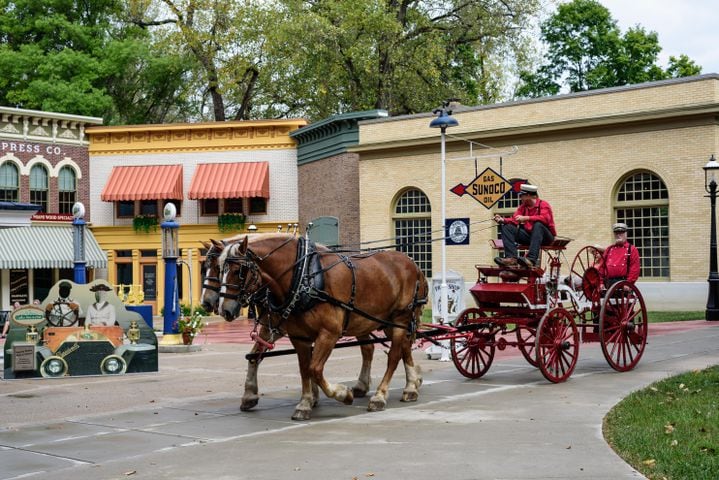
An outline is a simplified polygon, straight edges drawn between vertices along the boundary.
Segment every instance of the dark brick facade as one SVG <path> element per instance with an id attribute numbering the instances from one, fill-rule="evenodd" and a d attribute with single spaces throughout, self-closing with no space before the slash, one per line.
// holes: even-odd
<path id="1" fill-rule="evenodd" d="M 89 155 L 87 146 L 31 142 L 26 142 L 14 140 L 0 139 L 0 159 L 6 155 L 11 154 L 21 161 L 23 166 L 27 165 L 33 158 L 42 157 L 54 168 L 65 159 L 71 159 L 80 171 L 76 172 L 76 201 L 82 202 L 86 209 L 85 219 L 91 219 L 89 191 Z M 59 213 L 58 177 L 54 176 L 52 172 L 48 172 L 48 213 Z M 30 176 L 20 172 L 19 183 L 19 202 L 24 203 L 30 203 Z M 6 160 L 0 160 L 1 165 Z"/>
<path id="2" fill-rule="evenodd" d="M 360 242 L 359 221 L 359 155 L 352 153 L 344 153 L 298 166 L 299 217 L 300 225 L 304 228 L 311 220 L 320 216 L 333 216 L 339 218 L 339 240 L 341 244 L 353 248 L 357 248 Z"/>

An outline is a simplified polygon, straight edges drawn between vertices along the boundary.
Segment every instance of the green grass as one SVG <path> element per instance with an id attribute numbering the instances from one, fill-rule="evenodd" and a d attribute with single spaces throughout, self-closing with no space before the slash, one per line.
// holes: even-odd
<path id="1" fill-rule="evenodd" d="M 649 311 L 647 314 L 650 323 L 660 323 L 674 321 L 701 320 L 705 319 L 705 311 Z"/>
<path id="2" fill-rule="evenodd" d="M 658 382 L 641 391 L 632 393 L 611 410 L 604 420 L 604 436 L 613 449 L 626 461 L 650 479 L 685 480 L 719 478 L 719 365 L 708 369 L 684 374 Z"/>

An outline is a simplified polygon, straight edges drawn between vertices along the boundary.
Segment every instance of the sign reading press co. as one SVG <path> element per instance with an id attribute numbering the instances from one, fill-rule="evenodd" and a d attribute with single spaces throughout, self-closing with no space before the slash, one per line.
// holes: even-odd
<path id="1" fill-rule="evenodd" d="M 62 147 L 55 145 L 49 145 L 33 143 L 6 141 L 0 141 L 0 151 L 5 152 L 38 154 L 57 155 L 63 155 Z"/>
<path id="2" fill-rule="evenodd" d="M 32 305 L 27 305 L 14 310 L 10 314 L 10 319 L 13 323 L 24 326 L 37 325 L 45 320 L 45 313 L 43 309 Z"/>

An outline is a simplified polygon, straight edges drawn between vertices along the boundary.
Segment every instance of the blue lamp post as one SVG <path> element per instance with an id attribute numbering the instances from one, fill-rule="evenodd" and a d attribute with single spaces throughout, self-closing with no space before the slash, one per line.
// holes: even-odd
<path id="1" fill-rule="evenodd" d="M 709 195 L 711 207 L 710 230 L 710 269 L 708 281 L 709 286 L 708 297 L 705 315 L 706 321 L 715 321 L 719 320 L 719 278 L 717 256 L 716 208 L 717 186 L 716 174 L 719 170 L 719 164 L 713 154 L 709 161 L 703 168 L 705 172 L 705 189 Z"/>
<path id="2" fill-rule="evenodd" d="M 73 221 L 73 248 L 74 268 L 73 281 L 77 284 L 86 284 L 85 238 L 85 230 L 86 222 L 84 221 L 85 211 L 84 205 L 80 202 L 76 202 L 72 207 Z"/>
<path id="3" fill-rule="evenodd" d="M 446 213 L 446 153 L 445 148 L 446 138 L 446 129 L 450 127 L 454 127 L 459 125 L 458 121 L 451 116 L 452 112 L 448 109 L 449 103 L 447 102 L 440 108 L 432 112 L 438 116 L 430 122 L 429 128 L 441 128 L 441 220 L 444 233 L 443 237 L 447 238 Z M 440 312 L 442 323 L 448 323 L 448 287 L 446 279 L 446 240 L 443 240 L 441 249 L 442 253 L 442 275 L 440 287 Z"/>
<path id="4" fill-rule="evenodd" d="M 179 224 L 175 221 L 176 215 L 176 206 L 172 203 L 167 203 L 163 210 L 164 220 L 161 224 L 162 236 L 162 251 L 165 264 L 164 305 L 163 318 L 163 334 L 170 334 L 177 333 L 175 326 L 181 312 L 179 302 L 177 272 L 177 262 L 179 254 L 179 241 L 178 237 L 179 231 Z"/>

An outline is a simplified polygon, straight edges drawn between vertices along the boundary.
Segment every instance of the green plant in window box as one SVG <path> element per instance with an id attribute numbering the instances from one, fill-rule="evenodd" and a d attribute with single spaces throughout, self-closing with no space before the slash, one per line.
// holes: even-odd
<path id="1" fill-rule="evenodd" d="M 133 228 L 135 232 L 149 233 L 151 230 L 156 232 L 158 224 L 158 219 L 156 216 L 148 215 L 138 215 L 133 218 Z"/>
<path id="2" fill-rule="evenodd" d="M 217 221 L 218 225 L 218 229 L 222 232 L 238 231 L 244 229 L 246 221 L 246 215 L 239 213 L 224 213 L 219 215 Z"/>

